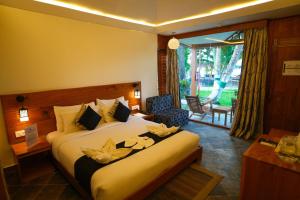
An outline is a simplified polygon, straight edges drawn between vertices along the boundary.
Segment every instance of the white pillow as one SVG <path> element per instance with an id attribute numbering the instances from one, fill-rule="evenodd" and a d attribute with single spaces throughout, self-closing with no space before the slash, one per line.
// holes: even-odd
<path id="1" fill-rule="evenodd" d="M 81 104 L 77 105 L 69 106 L 54 106 L 54 112 L 56 120 L 56 123 L 57 131 L 62 132 L 64 132 L 64 128 L 62 119 L 61 118 L 61 114 L 64 113 L 77 113 L 79 112 L 81 108 Z M 91 103 L 85 104 L 91 106 L 91 107 L 96 105 L 95 104 L 94 102 L 89 102 Z"/>
<path id="2" fill-rule="evenodd" d="M 103 117 L 105 121 L 106 122 L 110 122 L 117 121 L 113 118 L 113 114 L 112 110 L 117 106 L 115 104 L 116 100 L 117 100 L 127 107 L 128 107 L 128 102 L 129 101 L 125 100 L 124 96 L 123 96 L 116 99 L 110 99 L 104 100 L 96 99 L 97 103 L 97 106 L 99 106 L 102 118 Z"/>
<path id="3" fill-rule="evenodd" d="M 64 130 L 63 132 L 64 134 L 69 133 L 75 132 L 80 130 L 80 129 L 77 125 L 76 127 L 76 123 L 75 121 L 78 114 L 78 112 L 72 112 L 70 113 L 63 113 L 60 115 L 63 123 Z"/>
<path id="4" fill-rule="evenodd" d="M 115 99 L 102 99 L 104 100 L 100 99 L 96 99 L 96 100 L 97 105 L 104 106 L 102 105 L 109 106 L 113 106 L 113 105 L 115 101 L 115 100 L 124 101 L 125 101 L 125 100 L 124 96 L 120 96 L 122 97 L 119 97 Z"/>

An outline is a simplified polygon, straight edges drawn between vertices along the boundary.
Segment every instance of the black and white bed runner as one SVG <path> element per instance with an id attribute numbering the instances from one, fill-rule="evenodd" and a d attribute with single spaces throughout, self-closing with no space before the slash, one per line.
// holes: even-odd
<path id="1" fill-rule="evenodd" d="M 111 162 L 106 164 L 103 164 L 99 163 L 85 155 L 76 160 L 75 165 L 74 163 L 75 177 L 76 179 L 79 183 L 85 190 L 91 194 L 91 187 L 90 182 L 91 184 L 91 178 L 94 173 L 95 172 L 99 169 L 107 165 L 111 164 L 141 151 L 145 149 L 146 148 L 142 149 L 135 149 L 125 157 Z M 155 141 L 154 145 L 169 137 L 170 137 L 181 131 L 182 131 L 182 129 L 178 129 L 175 133 L 172 133 L 164 137 L 160 137 L 154 134 L 149 132 L 139 135 L 141 137 L 146 136 L 153 139 Z M 125 141 L 121 142 L 116 145 L 117 150 L 119 148 L 126 148 L 125 145 Z M 151 145 L 150 147 L 147 148 L 151 148 Z"/>

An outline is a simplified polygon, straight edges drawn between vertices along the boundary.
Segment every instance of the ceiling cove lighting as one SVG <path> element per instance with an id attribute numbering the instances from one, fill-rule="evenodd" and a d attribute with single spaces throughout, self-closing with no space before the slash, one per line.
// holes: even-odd
<path id="1" fill-rule="evenodd" d="M 118 20 L 136 24 L 138 24 L 153 27 L 157 26 L 154 24 L 139 20 L 137 20 L 125 17 L 115 15 L 107 13 L 102 12 L 97 10 L 95 10 L 81 6 L 73 4 L 60 1 L 56 0 L 34 0 L 34 1 L 52 5 L 66 8 L 82 12 L 100 16 Z"/>
<path id="2" fill-rule="evenodd" d="M 206 40 L 210 40 L 219 42 L 227 44 L 233 44 L 231 45 L 238 44 L 242 44 L 245 42 L 243 40 L 239 41 L 231 41 L 233 42 L 229 41 L 223 40 L 212 38 L 205 38 Z"/>
<path id="3" fill-rule="evenodd" d="M 147 26 L 152 27 L 157 27 L 180 22 L 211 16 L 228 12 L 241 9 L 244 8 L 261 4 L 273 1 L 274 0 L 257 0 L 235 5 L 226 7 L 224 8 L 218 9 L 192 16 L 173 20 L 167 21 L 160 23 L 156 24 L 143 21 L 125 17 L 115 15 L 107 13 L 77 5 L 60 1 L 56 0 L 34 0 L 34 1 L 52 5 L 66 8 L 74 10 L 91 14 L 109 18 L 118 20 L 131 23 Z"/>

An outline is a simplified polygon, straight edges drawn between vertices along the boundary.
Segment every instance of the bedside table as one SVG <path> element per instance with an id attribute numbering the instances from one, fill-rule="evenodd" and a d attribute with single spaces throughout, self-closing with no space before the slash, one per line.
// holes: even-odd
<path id="1" fill-rule="evenodd" d="M 46 140 L 45 136 L 40 136 L 36 145 L 30 148 L 28 148 L 26 142 L 19 143 L 11 145 L 15 160 L 19 179 L 22 182 L 26 182 L 43 175 L 47 173 L 48 173 L 54 169 L 52 165 L 48 156 L 50 152 L 51 148 L 50 144 Z"/>
<path id="2" fill-rule="evenodd" d="M 135 116 L 140 117 L 144 119 L 149 121 L 153 121 L 154 119 L 154 115 L 152 114 L 146 114 L 139 112 L 137 112 L 131 115 Z"/>

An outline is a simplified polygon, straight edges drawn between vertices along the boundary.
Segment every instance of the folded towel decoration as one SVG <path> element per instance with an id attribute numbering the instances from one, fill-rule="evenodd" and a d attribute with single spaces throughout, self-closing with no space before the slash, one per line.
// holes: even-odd
<path id="1" fill-rule="evenodd" d="M 129 154 L 134 150 L 140 150 L 152 146 L 155 142 L 152 138 L 145 136 L 138 136 L 134 137 L 128 138 L 123 142 L 125 142 L 124 147 L 126 148 L 117 148 L 116 145 L 112 139 L 108 139 L 104 146 L 99 149 L 87 148 L 81 147 L 81 151 L 86 155 L 97 162 L 102 164 L 106 164 L 111 162 L 125 157 Z M 157 126 L 146 126 L 149 132 L 154 134 L 160 137 L 165 137 L 169 135 L 178 131 L 179 127 L 177 127 L 173 126 L 169 128 L 164 124 L 161 124 Z"/>
<path id="2" fill-rule="evenodd" d="M 154 134 L 159 136 L 160 137 L 164 137 L 172 133 L 174 133 L 180 128 L 178 127 L 173 126 L 169 128 L 164 124 L 162 122 L 160 125 L 154 126 L 149 126 L 151 125 L 146 126 L 149 132 L 153 133 Z"/>
<path id="3" fill-rule="evenodd" d="M 141 137 L 139 136 L 135 136 L 137 137 L 132 137 L 125 140 L 125 147 L 131 147 L 133 149 L 140 149 L 147 148 L 153 145 L 156 142 L 153 139 L 146 136 Z"/>
<path id="4" fill-rule="evenodd" d="M 116 145 L 112 139 L 109 139 L 102 148 L 98 149 L 86 148 L 81 148 L 81 151 L 86 155 L 99 163 L 106 164 L 110 162 L 127 156 L 133 149 L 129 148 L 116 148 Z"/>

